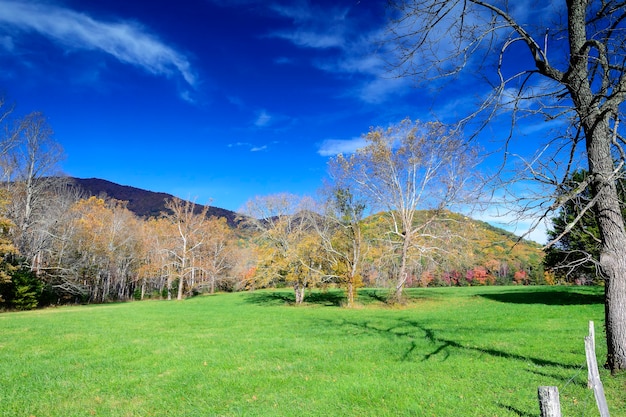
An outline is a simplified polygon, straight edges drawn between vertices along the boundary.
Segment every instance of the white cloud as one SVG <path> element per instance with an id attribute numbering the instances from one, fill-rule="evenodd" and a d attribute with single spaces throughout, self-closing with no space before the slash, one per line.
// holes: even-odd
<path id="1" fill-rule="evenodd" d="M 257 127 L 264 127 L 268 126 L 271 122 L 273 118 L 271 115 L 264 110 L 261 110 L 258 114 L 253 124 Z"/>
<path id="2" fill-rule="evenodd" d="M 244 146 L 246 147 L 250 147 L 252 146 L 251 143 L 247 142 L 235 142 L 237 143 L 233 143 L 226 145 L 230 148 L 236 147 L 240 147 Z"/>
<path id="3" fill-rule="evenodd" d="M 359 98 L 366 103 L 376 104 L 384 102 L 394 96 L 400 96 L 406 94 L 411 91 L 411 80 L 407 78 L 388 78 L 378 77 L 360 85 L 356 90 Z"/>
<path id="4" fill-rule="evenodd" d="M 275 4 L 270 6 L 271 10 L 279 15 L 292 20 L 295 28 L 289 31 L 285 30 L 273 32 L 269 35 L 287 40 L 298 46 L 318 49 L 337 48 L 341 48 L 345 45 L 346 39 L 346 34 L 349 29 L 349 23 L 346 18 L 349 9 L 345 8 L 339 8 L 323 9 L 306 1 L 295 4 L 285 5 L 279 5 Z"/>
<path id="5" fill-rule="evenodd" d="M 171 76 L 177 73 L 190 85 L 194 86 L 197 80 L 185 55 L 165 44 L 139 24 L 125 21 L 109 22 L 97 20 L 83 13 L 50 4 L 5 0 L 0 0 L 0 22 L 24 32 L 35 32 L 71 49 L 97 50 L 108 54 L 122 62 L 139 67 L 148 72 L 156 75 Z"/>
<path id="6" fill-rule="evenodd" d="M 295 32 L 275 32 L 275 36 L 288 40 L 297 45 L 300 46 L 319 49 L 338 47 L 342 46 L 344 39 L 340 34 L 326 34 L 303 30 L 299 30 Z"/>
<path id="7" fill-rule="evenodd" d="M 379 22 L 371 22 L 371 16 L 361 13 L 357 1 L 352 7 L 336 6 L 325 7 L 307 0 L 303 0 L 286 5 L 272 4 L 268 6 L 270 11 L 292 22 L 291 28 L 272 32 L 267 36 L 283 39 L 299 47 L 325 51 L 332 48 L 334 53 L 330 56 L 325 52 L 321 56 L 314 58 L 312 63 L 316 68 L 328 73 L 343 76 L 361 75 L 354 78 L 353 87 L 347 90 L 346 94 L 354 97 L 366 103 L 380 103 L 409 90 L 407 80 L 392 79 L 389 72 L 389 47 L 382 42 L 385 35 L 385 28 L 381 29 L 384 19 Z M 280 57 L 274 61 L 278 64 L 292 63 L 288 58 Z"/>
<path id="8" fill-rule="evenodd" d="M 257 152 L 267 150 L 269 146 L 267 145 L 253 145 L 252 143 L 248 142 L 236 142 L 226 145 L 230 148 L 246 148 L 251 152 Z"/>
<path id="9" fill-rule="evenodd" d="M 181 91 L 179 95 L 181 99 L 189 103 L 194 104 L 196 101 L 193 97 L 191 92 L 188 90 L 183 90 L 185 91 Z"/>
<path id="10" fill-rule="evenodd" d="M 346 140 L 334 139 L 328 139 L 322 142 L 321 146 L 318 150 L 318 154 L 322 156 L 334 156 L 340 154 L 347 154 L 354 153 L 358 149 L 364 147 L 366 143 L 365 139 L 361 137 Z"/>

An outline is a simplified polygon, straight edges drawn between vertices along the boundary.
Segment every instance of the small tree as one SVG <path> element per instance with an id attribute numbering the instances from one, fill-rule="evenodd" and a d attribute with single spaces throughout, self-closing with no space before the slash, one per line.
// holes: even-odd
<path id="1" fill-rule="evenodd" d="M 311 201 L 307 198 L 301 198 L 292 194 L 282 193 L 263 197 L 257 197 L 247 202 L 244 211 L 247 226 L 259 233 L 258 241 L 260 258 L 256 274 L 266 284 L 274 280 L 281 280 L 293 286 L 296 303 L 301 304 L 304 300 L 306 288 L 316 284 L 322 276 L 319 236 L 314 233 L 314 229 L 310 221 Z"/>
<path id="2" fill-rule="evenodd" d="M 341 180 L 336 178 L 335 188 L 332 189 L 326 205 L 325 215 L 322 222 L 315 222 L 323 247 L 330 275 L 337 277 L 340 284 L 345 288 L 348 307 L 352 307 L 355 302 L 357 288 L 362 285 L 362 271 L 365 252 L 365 243 L 362 230 L 363 217 L 366 206 L 364 202 L 358 198 L 347 188 L 341 188 Z"/>

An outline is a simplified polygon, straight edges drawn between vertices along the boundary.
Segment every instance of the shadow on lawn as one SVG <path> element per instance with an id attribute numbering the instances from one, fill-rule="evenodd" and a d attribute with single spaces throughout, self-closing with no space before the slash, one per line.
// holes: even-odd
<path id="1" fill-rule="evenodd" d="M 295 297 L 293 292 L 285 289 L 275 291 L 265 290 L 250 293 L 244 298 L 247 302 L 259 305 L 295 305 Z M 317 290 L 307 291 L 304 300 L 304 305 L 342 306 L 346 303 L 347 299 L 343 291 L 339 290 L 331 290 L 327 291 Z M 370 305 L 375 304 L 388 305 L 390 290 L 364 289 L 358 290 L 358 303 L 362 305 Z M 415 301 L 426 297 L 411 297 L 409 301 Z"/>
<path id="2" fill-rule="evenodd" d="M 550 290 L 522 291 L 515 291 L 495 293 L 488 293 L 476 294 L 482 297 L 492 300 L 505 303 L 522 304 L 566 305 L 579 305 L 604 304 L 604 294 L 588 293 L 574 291 L 568 287 L 558 288 L 559 287 Z"/>
<path id="3" fill-rule="evenodd" d="M 261 291 L 249 293 L 245 298 L 246 302 L 259 305 L 264 305 L 268 306 L 273 305 L 295 305 L 295 296 L 293 292 L 283 290 L 279 291 L 266 291 Z M 346 300 L 342 293 L 334 291 L 316 291 L 314 292 L 307 293 L 304 299 L 304 303 L 309 305 L 314 304 L 328 306 L 340 306 Z"/>
<path id="4" fill-rule="evenodd" d="M 359 299 L 360 302 L 375 301 L 383 303 L 387 303 L 389 296 L 389 291 L 384 291 L 373 289 L 363 289 L 358 291 Z"/>
<path id="5" fill-rule="evenodd" d="M 535 414 L 526 412 L 518 409 L 514 407 L 510 406 L 500 403 L 496 404 L 502 408 L 513 413 L 518 416 L 525 417 L 533 417 L 537 415 Z"/>
<path id="6" fill-rule="evenodd" d="M 529 362 L 541 367 L 548 366 L 569 369 L 579 369 L 578 365 L 567 364 L 530 356 L 516 354 L 497 349 L 460 343 L 450 338 L 441 337 L 432 329 L 425 325 L 414 320 L 406 319 L 397 319 L 392 321 L 390 325 L 382 327 L 366 321 L 354 321 L 344 320 L 340 325 L 355 329 L 359 329 L 363 332 L 369 332 L 385 336 L 389 338 L 408 342 L 408 347 L 404 349 L 400 357 L 401 361 L 409 361 L 419 355 L 421 356 L 421 361 L 429 361 L 439 354 L 445 361 L 453 351 L 468 352 L 475 352 L 486 355 L 525 362 Z M 419 345 L 418 340 L 424 338 L 434 347 L 428 351 L 421 353 L 415 351 Z"/>
<path id="7" fill-rule="evenodd" d="M 359 331 L 365 333 L 377 334 L 402 343 L 409 343 L 401 350 L 400 361 L 420 360 L 422 362 L 434 360 L 437 355 L 443 362 L 454 352 L 475 352 L 495 357 L 530 363 L 542 367 L 549 367 L 576 370 L 580 369 L 579 365 L 575 365 L 548 360 L 542 358 L 518 354 L 492 348 L 461 343 L 451 338 L 443 337 L 427 325 L 414 320 L 402 318 L 389 321 L 383 326 L 367 321 L 344 320 L 339 326 L 345 326 L 347 331 Z M 496 402 L 497 406 L 520 417 L 529 417 L 535 414 L 501 402 Z M 419 339 L 426 339 L 433 347 L 424 352 L 417 350 L 425 344 Z M 566 380 L 568 379 L 554 374 L 551 378 Z M 329 325 L 337 325 L 337 321 L 329 322 Z"/>

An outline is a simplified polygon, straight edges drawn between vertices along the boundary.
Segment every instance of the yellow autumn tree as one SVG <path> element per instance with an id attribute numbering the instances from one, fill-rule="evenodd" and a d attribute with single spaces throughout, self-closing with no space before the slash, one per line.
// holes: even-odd
<path id="1" fill-rule="evenodd" d="M 285 193 L 261 197 L 257 197 L 247 202 L 245 209 L 246 221 L 249 227 L 258 232 L 257 244 L 259 248 L 260 257 L 256 275 L 261 282 L 281 281 L 293 287 L 296 304 L 301 304 L 304 300 L 306 288 L 314 286 L 323 276 L 322 272 L 321 261 L 318 256 L 319 238 L 311 224 L 311 199 Z"/>

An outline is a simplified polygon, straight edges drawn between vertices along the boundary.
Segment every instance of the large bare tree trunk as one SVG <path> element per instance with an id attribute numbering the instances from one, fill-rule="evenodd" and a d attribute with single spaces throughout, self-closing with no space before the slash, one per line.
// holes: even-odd
<path id="1" fill-rule="evenodd" d="M 579 131 L 572 132 L 569 116 L 574 112 L 578 115 L 572 127 L 584 129 L 594 208 L 600 228 L 601 251 L 599 262 L 606 281 L 606 319 L 608 363 L 613 373 L 626 369 L 626 233 L 616 186 L 619 174 L 623 175 L 626 153 L 620 121 L 626 102 L 626 52 L 623 27 L 626 20 L 626 10 L 622 0 L 566 0 L 541 12 L 524 14 L 513 13 L 520 4 L 529 5 L 533 3 L 498 0 L 391 0 L 401 15 L 394 21 L 393 35 L 400 52 L 398 66 L 404 69 L 404 75 L 415 77 L 425 85 L 443 77 L 456 76 L 463 70 L 476 71 L 487 79 L 484 63 L 493 58 L 499 80 L 492 96 L 484 101 L 478 111 L 464 119 L 462 124 L 481 115 L 487 117 L 478 124 L 480 130 L 496 119 L 497 111 L 483 113 L 483 109 L 512 111 L 514 125 L 523 119 L 520 115 L 542 115 L 546 121 L 560 119 L 569 122 L 562 125 L 567 127 L 552 138 L 556 141 L 569 137 L 571 148 L 551 141 L 554 152 L 545 152 L 548 147 L 537 153 L 531 175 L 541 184 L 553 183 L 558 192 L 567 176 L 553 169 L 552 164 L 560 164 L 567 174 L 578 168 L 574 157 L 579 155 Z M 525 43 L 534 63 L 524 62 L 521 54 L 515 53 L 520 62 L 509 62 L 511 46 Z M 559 210 L 564 202 L 557 197 L 551 210 Z M 550 81 L 546 84 L 534 80 L 536 74 Z M 480 62 L 479 66 L 471 65 L 471 61 Z M 507 154 L 511 154 L 507 141 Z"/>
<path id="2" fill-rule="evenodd" d="M 605 291 L 605 310 L 607 345 L 607 361 L 612 373 L 622 370 L 626 370 L 626 232 L 616 185 L 613 159 L 610 151 L 611 135 L 607 121 L 598 116 L 597 121 L 593 126 L 585 126 L 588 140 L 587 145 L 589 164 L 589 171 L 593 177 L 592 187 L 596 200 L 596 210 L 602 243 L 600 257 L 600 265 L 606 278 Z"/>
<path id="3" fill-rule="evenodd" d="M 599 99 L 594 93 L 591 82 L 593 76 L 588 72 L 589 44 L 586 29 L 585 19 L 588 2 L 581 0 L 567 0 L 570 53 L 570 69 L 561 79 L 569 90 L 585 134 L 587 155 L 592 191 L 596 203 L 595 208 L 601 237 L 600 265 L 606 281 L 605 288 L 605 311 L 607 343 L 607 363 L 613 374 L 626 369 L 626 230 L 622 214 L 616 182 L 620 168 L 615 166 L 614 156 L 611 151 L 616 133 L 611 131 L 609 120 L 617 114 L 623 92 L 616 88 L 614 96 L 605 101 Z M 608 79 L 604 77 L 603 82 L 608 83 Z"/>
<path id="4" fill-rule="evenodd" d="M 626 370 L 626 258 L 623 250 L 626 246 L 626 238 L 622 224 L 621 229 L 615 225 L 614 229 L 603 233 L 605 237 L 600 262 L 607 279 L 605 290 L 606 301 L 605 308 L 607 343 L 607 357 L 608 365 L 613 374 L 622 370 Z"/>

